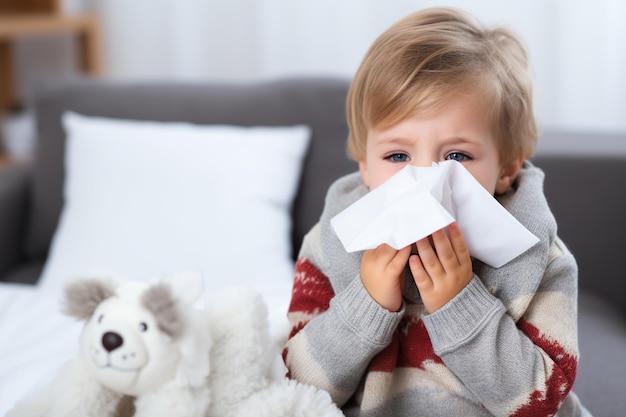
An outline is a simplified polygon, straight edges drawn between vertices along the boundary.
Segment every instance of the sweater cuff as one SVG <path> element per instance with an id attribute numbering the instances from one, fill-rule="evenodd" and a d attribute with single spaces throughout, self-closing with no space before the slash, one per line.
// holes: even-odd
<path id="1" fill-rule="evenodd" d="M 424 323 L 428 331 L 435 353 L 441 356 L 472 339 L 490 320 L 495 315 L 502 314 L 505 308 L 501 301 L 489 292 L 478 277 L 474 276 L 465 288 L 444 306 L 431 314 L 423 317 Z"/>
<path id="2" fill-rule="evenodd" d="M 357 277 L 341 292 L 334 297 L 331 301 L 339 315 L 350 329 L 359 337 L 374 345 L 381 347 L 387 346 L 390 342 L 393 334 L 404 314 L 404 304 L 399 312 L 391 312 L 379 305 L 369 294 L 363 285 L 360 277 Z"/>

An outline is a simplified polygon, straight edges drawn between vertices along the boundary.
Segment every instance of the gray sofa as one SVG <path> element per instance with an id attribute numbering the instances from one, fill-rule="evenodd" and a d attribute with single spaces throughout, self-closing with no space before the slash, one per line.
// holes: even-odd
<path id="1" fill-rule="evenodd" d="M 294 257 L 305 232 L 318 220 L 327 188 L 334 179 L 355 169 L 356 165 L 345 156 L 346 127 L 343 109 L 349 80 L 333 79 L 288 79 L 248 84 L 128 83 L 87 80 L 68 80 L 43 87 L 34 102 L 38 137 L 36 156 L 33 162 L 16 164 L 0 171 L 0 281 L 35 283 L 45 259 L 62 205 L 64 136 L 59 117 L 68 108 L 83 114 L 132 119 L 249 125 L 285 125 L 303 123 L 312 126 L 313 139 L 305 164 L 298 195 L 293 208 L 293 249 Z M 626 174 L 626 137 L 558 132 L 544 132 L 534 162 L 546 171 L 545 191 L 559 223 L 560 235 L 576 256 L 580 266 L 579 332 L 581 359 L 575 390 L 596 417 L 626 416 L 626 272 L 622 259 L 626 254 L 626 197 L 621 186 Z"/>

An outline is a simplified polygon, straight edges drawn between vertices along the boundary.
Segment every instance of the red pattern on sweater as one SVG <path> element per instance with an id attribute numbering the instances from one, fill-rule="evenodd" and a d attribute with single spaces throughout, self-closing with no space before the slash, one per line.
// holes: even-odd
<path id="1" fill-rule="evenodd" d="M 518 328 L 523 332 L 554 361 L 550 376 L 546 382 L 546 392 L 536 390 L 530 394 L 527 402 L 514 413 L 512 417 L 543 417 L 555 414 L 573 386 L 576 376 L 578 363 L 577 358 L 569 354 L 555 341 L 542 336 L 539 329 L 523 319 L 518 321 Z M 405 316 L 394 333 L 391 343 L 374 357 L 368 370 L 376 372 L 391 372 L 400 367 L 408 367 L 424 369 L 427 362 L 443 364 L 441 358 L 435 354 L 428 332 L 422 320 L 416 317 Z M 328 278 L 307 259 L 300 258 L 296 263 L 294 284 L 289 313 L 302 313 L 315 315 L 328 309 L 331 300 L 335 294 Z M 302 321 L 293 326 L 289 339 L 298 333 L 308 322 Z M 284 361 L 288 353 L 286 347 L 282 353 Z M 290 378 L 290 372 L 286 375 Z"/>
<path id="2" fill-rule="evenodd" d="M 399 334 L 396 330 L 393 335 L 391 343 L 374 357 L 370 363 L 369 368 L 369 372 L 392 372 L 397 367 L 399 352 Z"/>
<path id="3" fill-rule="evenodd" d="M 289 312 L 302 312 L 308 314 L 316 314 L 328 310 L 330 301 L 335 294 L 328 278 L 320 271 L 307 259 L 298 258 L 295 267 L 295 274 L 291 302 L 289 308 Z"/>
<path id="4" fill-rule="evenodd" d="M 424 364 L 428 362 L 434 363 L 443 364 L 442 358 L 435 354 L 430 337 L 424 323 L 421 319 L 414 318 L 408 321 L 405 316 L 400 324 L 401 333 L 400 352 L 400 361 L 397 366 L 404 367 L 412 367 L 425 369 Z"/>
<path id="5" fill-rule="evenodd" d="M 532 340 L 534 344 L 544 350 L 549 357 L 554 361 L 550 376 L 546 382 L 546 392 L 544 393 L 538 390 L 534 391 L 530 396 L 527 403 L 517 410 L 513 417 L 542 417 L 554 415 L 572 388 L 576 377 L 578 363 L 577 358 L 567 353 L 564 348 L 555 341 L 542 336 L 538 328 L 521 318 L 518 323 L 518 327 Z"/>
<path id="6" fill-rule="evenodd" d="M 391 372 L 396 368 L 401 367 L 407 367 L 425 369 L 425 363 L 434 363 L 443 364 L 442 359 L 435 354 L 428 332 L 422 320 L 414 317 L 408 317 L 404 316 L 401 321 L 398 328 L 394 334 L 391 343 L 387 347 L 374 357 L 370 365 L 370 371 Z"/>
<path id="7" fill-rule="evenodd" d="M 308 259 L 298 258 L 295 267 L 294 281 L 291 300 L 288 313 L 302 313 L 314 315 L 327 310 L 331 300 L 335 294 L 328 278 L 311 263 Z M 300 321 L 293 326 L 288 337 L 290 339 L 306 326 L 309 321 Z M 288 349 L 286 346 L 282 352 L 283 361 L 287 364 Z M 289 369 L 285 377 L 291 378 L 291 372 Z"/>
<path id="8" fill-rule="evenodd" d="M 416 317 L 404 316 L 401 321 L 389 345 L 375 356 L 370 365 L 370 371 L 392 372 L 396 367 L 410 367 L 424 369 L 424 363 L 429 362 L 443 364 L 441 358 L 435 354 L 428 332 L 422 320 Z M 291 302 L 289 308 L 289 313 L 304 313 L 314 315 L 327 310 L 330 302 L 335 294 L 328 278 L 307 259 L 299 258 L 296 263 L 293 289 Z M 291 328 L 289 339 L 296 335 L 307 323 L 299 322 Z M 286 357 L 288 351 L 284 350 L 282 355 Z"/>

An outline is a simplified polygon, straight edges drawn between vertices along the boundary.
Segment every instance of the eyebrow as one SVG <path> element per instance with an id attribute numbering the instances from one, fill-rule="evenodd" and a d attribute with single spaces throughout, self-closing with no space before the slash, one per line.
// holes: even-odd
<path id="1" fill-rule="evenodd" d="M 473 145 L 477 146 L 478 145 L 482 145 L 483 141 L 482 139 L 474 140 L 465 137 L 457 136 L 450 138 L 450 140 L 446 140 L 446 142 L 448 142 L 452 144 L 460 144 Z"/>
<path id="2" fill-rule="evenodd" d="M 383 144 L 396 144 L 403 145 L 412 143 L 414 140 L 400 136 L 394 136 L 392 137 L 381 137 L 373 143 L 378 145 Z M 445 139 L 441 141 L 447 143 L 454 145 L 461 144 L 479 146 L 482 144 L 482 140 L 474 140 L 461 136 L 456 136 Z"/>
<path id="3" fill-rule="evenodd" d="M 396 143 L 401 145 L 406 144 L 412 143 L 412 140 L 408 138 L 402 137 L 397 137 L 393 136 L 395 137 L 382 137 L 375 141 L 373 142 L 376 144 L 392 144 Z"/>

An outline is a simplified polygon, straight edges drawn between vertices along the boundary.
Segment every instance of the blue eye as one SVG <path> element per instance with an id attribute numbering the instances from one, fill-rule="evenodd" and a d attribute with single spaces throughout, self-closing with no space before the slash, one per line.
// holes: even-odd
<path id="1" fill-rule="evenodd" d="M 446 161 L 447 160 L 454 160 L 460 162 L 469 160 L 473 159 L 470 156 L 464 153 L 454 151 L 456 152 L 451 152 L 445 156 Z"/>
<path id="2" fill-rule="evenodd" d="M 407 162 L 409 159 L 408 155 L 407 155 L 403 153 L 394 153 L 384 158 L 389 160 L 392 162 Z"/>

